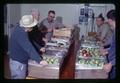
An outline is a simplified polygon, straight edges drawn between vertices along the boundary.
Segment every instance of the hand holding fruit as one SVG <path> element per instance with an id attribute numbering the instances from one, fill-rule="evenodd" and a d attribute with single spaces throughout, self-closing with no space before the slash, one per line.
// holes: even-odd
<path id="1" fill-rule="evenodd" d="M 48 39 L 47 38 L 43 38 L 43 40 L 46 44 L 48 41 Z"/>
<path id="2" fill-rule="evenodd" d="M 82 55 L 85 57 L 87 57 L 91 55 L 89 51 L 88 53 L 87 50 L 82 50 Z"/>
<path id="3" fill-rule="evenodd" d="M 44 66 L 49 64 L 44 60 L 43 60 L 39 62 L 41 63 L 40 64 Z"/>
<path id="4" fill-rule="evenodd" d="M 44 53 L 45 52 L 45 48 L 43 47 L 39 50 Z"/>
<path id="5" fill-rule="evenodd" d="M 102 48 L 101 50 L 100 48 L 100 55 L 104 55 L 108 54 L 108 51 L 107 50 Z"/>
<path id="6" fill-rule="evenodd" d="M 110 72 L 112 68 L 112 64 L 110 63 L 106 64 L 103 66 L 103 68 L 105 71 L 105 72 L 109 73 Z"/>
<path id="7" fill-rule="evenodd" d="M 52 30 L 54 29 L 50 28 L 49 27 L 48 32 L 52 32 Z"/>

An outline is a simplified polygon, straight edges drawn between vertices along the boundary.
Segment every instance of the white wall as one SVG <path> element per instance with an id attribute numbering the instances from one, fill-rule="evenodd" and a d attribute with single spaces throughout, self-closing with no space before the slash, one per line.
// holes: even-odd
<path id="1" fill-rule="evenodd" d="M 36 8 L 40 10 L 41 20 L 47 17 L 48 11 L 51 10 L 55 10 L 56 14 L 56 16 L 62 16 L 63 18 L 63 23 L 66 24 L 74 24 L 78 23 L 78 15 L 79 15 L 78 11 L 79 5 L 77 4 L 21 4 L 21 15 L 30 14 L 30 12 L 32 8 Z"/>
<path id="2" fill-rule="evenodd" d="M 78 24 L 79 18 L 80 8 L 84 7 L 84 4 L 21 4 L 21 16 L 25 15 L 26 14 L 30 14 L 31 9 L 35 9 L 33 8 L 39 9 L 41 17 L 41 20 L 47 17 L 48 11 L 51 10 L 55 10 L 56 14 L 56 16 L 62 16 L 63 18 L 63 24 L 69 25 Z M 105 18 L 106 20 L 106 15 L 109 10 L 114 9 L 115 9 L 115 6 L 112 4 L 90 4 L 90 6 L 93 10 L 95 14 L 95 18 L 96 17 L 101 13 L 103 13 L 103 15 Z M 83 35 L 87 34 L 86 33 L 86 27 L 83 23 L 83 25 L 79 25 L 80 29 L 80 36 Z M 87 29 L 89 30 L 90 26 L 91 28 L 91 24 L 90 22 Z M 96 24 L 94 25 L 95 27 L 95 29 L 97 29 Z"/>
<path id="3" fill-rule="evenodd" d="M 9 38 L 14 29 L 17 24 L 17 22 L 18 24 L 21 17 L 21 5 L 19 4 L 7 4 L 7 17 L 6 15 L 7 19 L 7 22 L 5 26 L 5 34 L 9 36 Z"/>
<path id="4" fill-rule="evenodd" d="M 90 8 L 92 8 L 95 14 L 95 17 L 97 17 L 101 12 L 105 18 L 106 21 L 107 19 L 106 15 L 109 10 L 114 9 L 115 9 L 115 8 L 114 4 L 90 4 Z M 82 24 L 77 25 L 80 27 L 80 38 L 82 35 L 86 35 L 86 26 L 84 24 L 80 25 Z M 88 23 L 87 30 L 90 31 L 91 25 L 91 23 Z M 97 30 L 97 26 L 95 20 L 94 21 L 95 30 Z"/>
<path id="5" fill-rule="evenodd" d="M 26 14 L 30 14 L 31 9 L 35 8 L 40 10 L 41 18 L 41 20 L 47 17 L 47 14 L 49 10 L 55 10 L 56 14 L 56 16 L 62 16 L 63 18 L 63 23 L 68 24 L 77 24 L 78 22 L 79 13 L 80 9 L 81 8 L 85 5 L 83 4 L 21 4 L 21 16 L 25 15 Z M 112 4 L 90 4 L 90 7 L 94 10 L 95 16 L 97 16 L 101 13 L 103 13 L 104 18 L 105 17 L 107 12 L 111 9 L 115 9 L 114 5 Z"/>

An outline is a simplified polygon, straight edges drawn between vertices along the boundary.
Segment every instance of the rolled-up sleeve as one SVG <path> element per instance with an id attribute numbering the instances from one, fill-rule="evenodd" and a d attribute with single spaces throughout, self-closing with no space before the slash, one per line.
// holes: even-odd
<path id="1" fill-rule="evenodd" d="M 37 49 L 40 50 L 42 47 L 33 40 L 33 42 Z"/>
<path id="2" fill-rule="evenodd" d="M 101 39 L 103 40 L 105 38 L 110 27 L 109 28 L 108 24 L 103 24 L 102 29 L 103 29 L 101 33 Z"/>

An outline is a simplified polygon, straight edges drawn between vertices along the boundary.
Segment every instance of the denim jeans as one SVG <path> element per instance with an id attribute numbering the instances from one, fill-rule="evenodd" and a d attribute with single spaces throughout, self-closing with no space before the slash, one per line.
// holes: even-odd
<path id="1" fill-rule="evenodd" d="M 27 66 L 27 65 L 14 60 L 10 59 L 10 63 L 9 61 L 11 74 L 11 79 L 25 79 L 26 78 Z"/>

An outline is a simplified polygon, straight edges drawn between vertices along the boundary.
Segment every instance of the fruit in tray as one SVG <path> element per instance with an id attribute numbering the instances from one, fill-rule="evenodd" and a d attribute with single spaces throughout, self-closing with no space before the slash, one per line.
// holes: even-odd
<path id="1" fill-rule="evenodd" d="M 105 62 L 99 59 L 84 59 L 80 58 L 78 61 L 79 64 L 82 64 L 88 66 L 97 67 L 101 67 L 104 63 Z"/>
<path id="2" fill-rule="evenodd" d="M 59 64 L 59 58 L 55 57 L 54 57 L 43 56 L 43 59 L 47 61 L 49 65 L 50 64 Z"/>
<path id="3" fill-rule="evenodd" d="M 86 56 L 99 57 L 100 56 L 99 51 L 99 49 L 97 48 L 89 48 L 85 47 L 87 48 L 82 48 L 82 56 Z"/>
<path id="4" fill-rule="evenodd" d="M 86 50 L 82 50 L 82 56 L 87 57 L 91 56 L 90 52 Z"/>
<path id="5" fill-rule="evenodd" d="M 82 50 L 82 54 L 88 53 L 87 52 L 87 50 Z"/>

